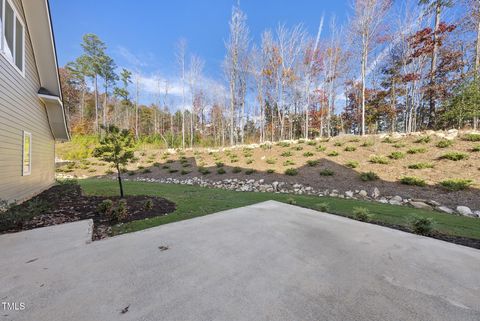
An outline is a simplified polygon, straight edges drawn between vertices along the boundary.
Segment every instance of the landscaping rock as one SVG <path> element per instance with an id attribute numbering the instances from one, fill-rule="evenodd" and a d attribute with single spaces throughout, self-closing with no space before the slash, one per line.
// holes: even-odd
<path id="1" fill-rule="evenodd" d="M 449 214 L 453 214 L 454 212 L 455 211 L 449 208 L 450 207 L 442 206 L 438 206 L 436 209 L 439 211 Z"/>
<path id="2" fill-rule="evenodd" d="M 355 194 L 351 191 L 346 191 L 345 194 L 346 197 L 352 198 L 354 195 Z"/>
<path id="3" fill-rule="evenodd" d="M 368 193 L 364 190 L 360 190 L 358 194 L 362 197 L 367 197 L 368 195 Z"/>
<path id="4" fill-rule="evenodd" d="M 456 210 L 457 210 L 458 213 L 464 216 L 473 217 L 477 217 L 471 210 L 469 207 L 463 206 L 457 206 Z"/>
<path id="5" fill-rule="evenodd" d="M 410 201 L 409 204 L 415 208 L 420 209 L 426 209 L 431 210 L 432 208 L 431 206 L 423 202 L 417 201 Z"/>
<path id="6" fill-rule="evenodd" d="M 376 186 L 373 191 L 372 196 L 375 200 L 377 198 L 380 196 L 380 192 L 378 188 Z"/>

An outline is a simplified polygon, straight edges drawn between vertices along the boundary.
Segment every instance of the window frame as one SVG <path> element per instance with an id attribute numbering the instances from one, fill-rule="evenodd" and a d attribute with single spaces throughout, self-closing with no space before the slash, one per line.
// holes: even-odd
<path id="1" fill-rule="evenodd" d="M 25 37 L 26 33 L 25 24 L 23 20 L 19 14 L 14 4 L 9 0 L 0 0 L 0 4 L 2 7 L 2 17 L 0 17 L 0 20 L 2 24 L 2 27 L 0 31 L 0 55 L 4 57 L 16 70 L 18 72 L 25 78 L 25 44 L 26 42 Z M 5 28 L 5 11 L 7 2 L 8 2 L 13 11 L 14 15 L 13 38 L 12 59 L 7 55 L 4 49 L 6 45 L 4 40 Z M 22 69 L 19 68 L 15 62 L 16 56 L 17 26 L 17 21 L 21 24 L 22 28 L 22 39 L 23 43 L 22 48 Z"/>
<path id="2" fill-rule="evenodd" d="M 23 137 L 22 146 L 22 176 L 28 176 L 31 174 L 32 170 L 32 135 L 30 132 L 24 131 L 22 137 Z M 29 155 L 28 164 L 28 171 L 25 171 L 25 143 L 26 137 L 29 137 L 29 146 L 28 151 Z"/>

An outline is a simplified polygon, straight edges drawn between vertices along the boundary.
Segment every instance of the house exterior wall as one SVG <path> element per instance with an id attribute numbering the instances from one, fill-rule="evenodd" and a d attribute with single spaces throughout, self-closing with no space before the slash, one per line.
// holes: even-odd
<path id="1" fill-rule="evenodd" d="M 15 67 L 0 53 L 0 200 L 15 201 L 20 201 L 36 194 L 54 184 L 55 166 L 55 148 L 54 139 L 49 126 L 46 110 L 37 95 L 40 83 L 27 25 L 21 0 L 11 0 L 25 25 L 25 78 L 21 75 Z M 23 130 L 32 134 L 31 151 L 31 174 L 22 177 Z"/>

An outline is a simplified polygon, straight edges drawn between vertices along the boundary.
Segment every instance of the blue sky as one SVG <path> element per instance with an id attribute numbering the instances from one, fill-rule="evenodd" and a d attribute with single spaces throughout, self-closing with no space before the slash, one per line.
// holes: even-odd
<path id="1" fill-rule="evenodd" d="M 230 0 L 187 0 L 183 1 L 149 0 L 126 1 L 122 0 L 83 0 L 79 1 L 61 0 L 50 0 L 58 57 L 61 66 L 81 55 L 80 41 L 84 33 L 95 33 L 107 44 L 109 53 L 115 60 L 118 66 L 136 70 L 147 77 L 153 75 L 160 75 L 166 78 L 173 78 L 177 70 L 174 53 L 177 41 L 181 38 L 187 39 L 189 53 L 193 53 L 205 59 L 204 74 L 208 77 L 222 82 L 221 63 L 225 54 L 224 42 L 228 37 L 228 21 L 230 17 L 232 5 L 238 2 Z M 240 6 L 247 15 L 252 40 L 258 44 L 262 30 L 275 29 L 281 22 L 289 26 L 301 23 L 312 35 L 316 34 L 320 18 L 324 12 L 326 18 L 335 15 L 340 24 L 345 20 L 350 10 L 349 0 L 301 0 L 291 1 L 269 0 L 242 0 Z"/>

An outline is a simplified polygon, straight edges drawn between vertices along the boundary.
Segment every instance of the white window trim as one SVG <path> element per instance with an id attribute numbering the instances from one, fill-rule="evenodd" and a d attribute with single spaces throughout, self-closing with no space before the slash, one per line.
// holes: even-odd
<path id="1" fill-rule="evenodd" d="M 18 72 L 25 78 L 25 45 L 26 41 L 25 36 L 26 32 L 25 25 L 14 4 L 9 0 L 0 0 L 3 7 L 2 14 L 3 12 L 3 17 L 1 17 L 2 27 L 0 37 L 0 53 L 16 70 Z M 4 47 L 4 42 L 5 22 L 5 3 L 8 1 L 14 13 L 14 28 L 13 51 L 13 59 L 10 59 L 5 52 Z M 23 33 L 22 38 L 23 42 L 22 51 L 22 64 L 23 70 L 19 69 L 15 62 L 16 40 L 17 40 L 16 33 L 16 21 L 17 19 L 23 27 Z"/>
<path id="2" fill-rule="evenodd" d="M 22 153 L 22 176 L 27 176 L 31 174 L 32 166 L 32 135 L 30 132 L 24 131 L 23 130 L 23 134 Z M 25 165 L 24 167 L 25 159 L 24 161 L 25 155 L 25 138 L 28 136 L 30 140 L 29 149 L 29 164 L 28 168 L 29 168 L 28 172 L 25 171 Z"/>

